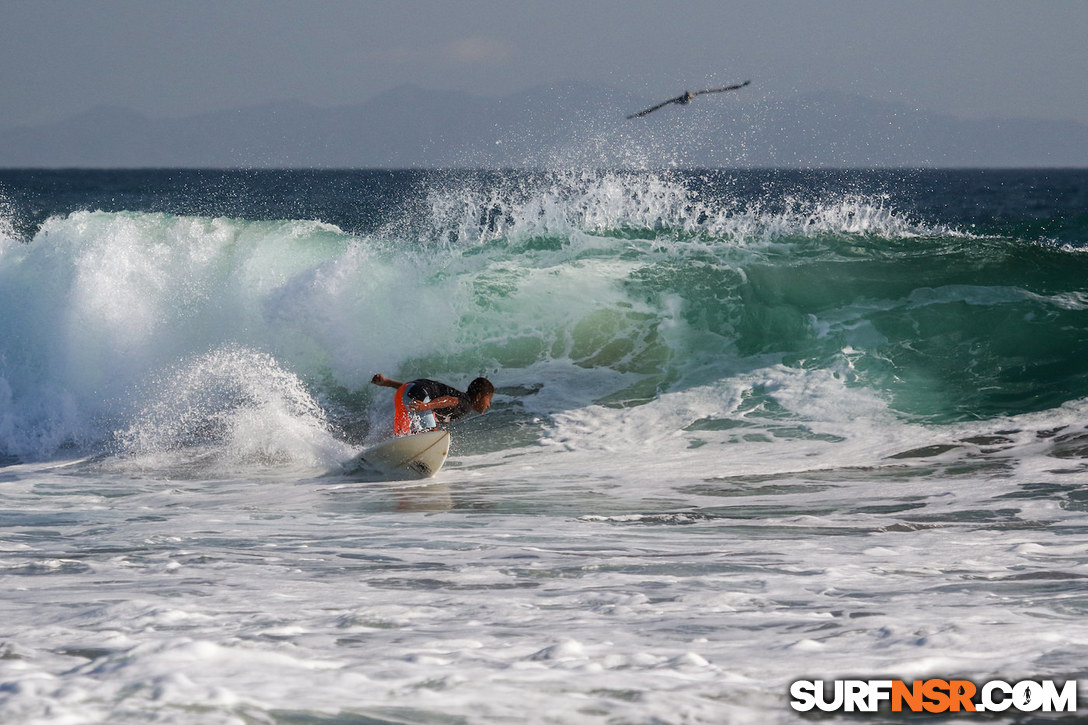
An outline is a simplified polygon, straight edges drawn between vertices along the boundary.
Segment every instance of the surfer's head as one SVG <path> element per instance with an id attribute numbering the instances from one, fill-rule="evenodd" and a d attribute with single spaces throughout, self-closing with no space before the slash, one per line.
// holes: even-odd
<path id="1" fill-rule="evenodd" d="M 468 387 L 466 393 L 471 402 L 473 408 L 477 413 L 482 413 L 489 409 L 494 392 L 494 385 L 487 379 L 482 377 L 478 377 L 471 382 Z"/>

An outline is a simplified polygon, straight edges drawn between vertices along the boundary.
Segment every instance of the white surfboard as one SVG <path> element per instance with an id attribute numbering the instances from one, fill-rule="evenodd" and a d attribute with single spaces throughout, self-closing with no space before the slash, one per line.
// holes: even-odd
<path id="1" fill-rule="evenodd" d="M 350 471 L 369 472 L 404 478 L 428 478 L 434 476 L 442 467 L 448 455 L 450 444 L 450 434 L 443 430 L 435 430 L 411 435 L 398 437 L 366 449 L 352 459 L 345 467 Z"/>

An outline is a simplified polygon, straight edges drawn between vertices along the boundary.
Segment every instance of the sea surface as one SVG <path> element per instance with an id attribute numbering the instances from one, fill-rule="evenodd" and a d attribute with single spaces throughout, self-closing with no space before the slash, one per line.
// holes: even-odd
<path id="1" fill-rule="evenodd" d="M 1088 679 L 1088 172 L 1082 171 L 5 171 L 0 183 L 0 722 L 25 724 L 340 725 L 359 723 L 795 723 L 788 686 L 800 678 Z M 421 483 L 353 480 L 343 465 L 363 448 L 392 435 L 392 391 L 368 384 L 378 371 L 396 379 L 431 377 L 462 388 L 480 374 L 498 387 L 492 411 L 454 425 L 451 459 L 437 477 Z M 837 715 L 826 722 L 883 722 L 882 716 Z"/>

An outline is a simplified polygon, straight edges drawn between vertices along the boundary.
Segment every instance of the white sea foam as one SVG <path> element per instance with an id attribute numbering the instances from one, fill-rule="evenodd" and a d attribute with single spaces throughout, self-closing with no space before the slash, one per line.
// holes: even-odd
<path id="1" fill-rule="evenodd" d="M 450 468 L 445 482 L 462 502 L 483 493 L 476 471 L 507 490 L 490 492 L 491 512 L 451 511 L 420 516 L 397 508 L 409 488 L 306 485 L 269 479 L 261 496 L 242 480 L 163 491 L 147 483 L 97 512 L 77 503 L 69 483 L 23 468 L 41 485 L 60 485 L 50 507 L 63 529 L 97 529 L 111 547 L 75 558 L 64 539 L 33 539 L 32 549 L 4 552 L 3 572 L 16 583 L 7 600 L 21 612 L 0 667 L 6 685 L 0 711 L 33 723 L 59 717 L 101 723 L 128 711 L 196 723 L 186 713 L 199 704 L 201 723 L 299 713 L 413 719 L 437 712 L 478 721 L 504 720 L 646 720 L 790 722 L 784 694 L 791 679 L 858 675 L 1007 677 L 1076 672 L 1083 611 L 1075 576 L 1088 565 L 1085 544 L 1045 522 L 1077 521 L 1045 498 L 1008 522 L 958 518 L 1018 486 L 963 475 L 952 498 L 937 478 L 902 479 L 898 490 L 871 491 L 880 477 L 806 486 L 759 493 L 740 481 L 708 486 L 706 473 L 675 471 L 665 481 L 625 455 L 596 454 L 615 476 L 564 461 L 571 454 L 539 451 L 540 467 Z M 865 509 L 878 504 L 923 504 L 934 525 L 902 525 L 925 514 Z M 1062 637 L 1041 636 L 1039 612 L 1062 621 Z M 626 475 L 640 478 L 641 488 L 612 487 Z M 776 460 L 762 465 L 786 486 Z M 583 497 L 572 504 L 567 483 L 576 483 Z M 758 519 L 745 516 L 752 506 L 768 507 Z M 689 457 L 708 464 L 703 447 Z M 518 512 L 520 495 L 534 510 Z M 700 482 L 704 491 L 682 493 Z"/>

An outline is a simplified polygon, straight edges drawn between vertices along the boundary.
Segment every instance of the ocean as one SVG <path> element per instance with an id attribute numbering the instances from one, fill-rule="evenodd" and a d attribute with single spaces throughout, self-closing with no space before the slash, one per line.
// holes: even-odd
<path id="1" fill-rule="evenodd" d="M 26 171 L 0 170 L 0 722 L 25 724 L 344 725 L 359 723 L 787 723 L 808 721 L 791 706 L 791 683 L 801 680 L 944 678 L 983 682 L 1088 678 L 1088 171 L 1071 170 L 857 171 Z M 343 465 L 363 448 L 392 435 L 392 391 L 368 384 L 375 372 L 398 379 L 435 378 L 462 389 L 479 374 L 497 385 L 492 410 L 453 424 L 451 457 L 437 477 L 421 482 L 352 480 Z M 820 722 L 885 722 L 893 716 L 836 713 Z M 980 722 L 963 712 L 940 722 Z"/>

